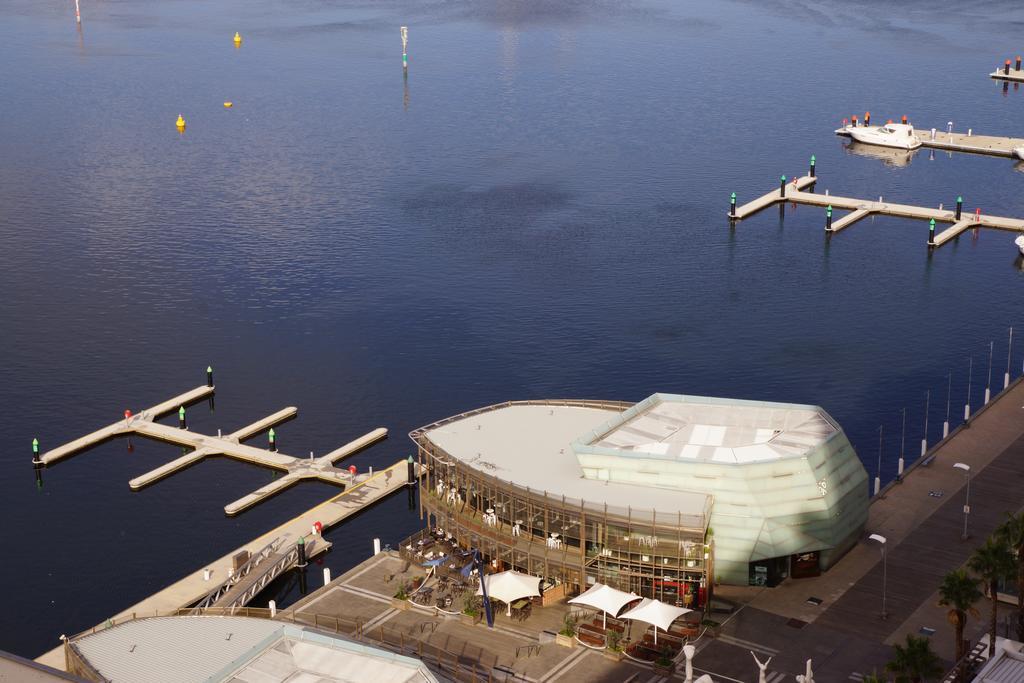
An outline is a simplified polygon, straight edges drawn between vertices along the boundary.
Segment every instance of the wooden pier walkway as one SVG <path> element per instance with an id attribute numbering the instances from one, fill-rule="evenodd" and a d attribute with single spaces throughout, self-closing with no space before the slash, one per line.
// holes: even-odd
<path id="1" fill-rule="evenodd" d="M 851 212 L 833 222 L 828 232 L 837 232 L 870 215 L 879 214 L 952 224 L 937 235 L 929 235 L 928 246 L 938 247 L 971 228 L 981 227 L 1020 232 L 1024 232 L 1024 220 L 990 215 L 962 212 L 961 219 L 957 220 L 955 211 L 938 208 L 930 208 L 882 201 L 881 197 L 876 201 L 809 192 L 802 189 L 814 185 L 816 178 L 812 176 L 804 176 L 787 185 L 784 198 L 778 189 L 736 208 L 734 213 L 729 214 L 732 220 L 742 220 L 774 204 L 787 201 L 800 204 L 815 205 L 824 208 L 830 206 L 835 210 L 846 210 Z"/>
<path id="2" fill-rule="evenodd" d="M 273 543 L 280 553 L 295 547 L 300 537 L 304 538 L 307 558 L 313 557 L 327 550 L 331 544 L 310 532 L 318 521 L 327 529 L 408 485 L 408 462 L 402 459 L 393 465 L 364 478 L 343 492 L 299 515 L 289 521 L 235 549 L 220 558 L 197 569 L 192 573 L 112 617 L 110 621 L 115 622 L 133 615 L 163 613 L 192 606 L 228 579 L 228 569 L 234 570 L 234 558 L 241 553 L 256 554 Z M 64 647 L 59 647 L 39 657 L 36 661 L 64 669 Z M 240 586 L 238 591 L 230 591 L 233 596 L 248 586 Z M 419 471 L 414 465 L 414 474 L 418 477 Z M 257 581 L 255 573 L 248 581 Z M 273 555 L 264 562 L 273 562 Z"/>
<path id="3" fill-rule="evenodd" d="M 923 147 L 952 151 L 1015 158 L 1014 150 L 1024 146 L 1024 138 L 980 135 L 950 132 L 931 129 L 915 129 Z M 847 127 L 834 130 L 838 136 L 851 137 Z"/>
<path id="4" fill-rule="evenodd" d="M 285 476 L 224 507 L 226 514 L 234 515 L 304 479 L 316 479 L 344 487 L 360 482 L 360 476 L 334 466 L 336 462 L 369 446 L 387 436 L 387 428 L 378 428 L 319 458 L 301 458 L 247 445 L 240 442 L 295 416 L 298 408 L 287 407 L 225 436 L 209 436 L 154 421 L 161 416 L 213 394 L 214 386 L 202 386 L 180 395 L 45 453 L 38 460 L 43 465 L 50 465 L 79 451 L 116 436 L 134 434 L 194 449 L 186 454 L 129 481 L 129 485 L 134 491 L 146 487 L 211 455 L 219 455 L 286 472 Z"/>

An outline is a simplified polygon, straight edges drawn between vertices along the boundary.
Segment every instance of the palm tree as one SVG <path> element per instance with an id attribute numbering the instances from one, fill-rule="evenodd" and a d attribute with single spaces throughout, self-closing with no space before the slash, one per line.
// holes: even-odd
<path id="1" fill-rule="evenodd" d="M 996 531 L 997 537 L 1003 540 L 1016 555 L 1017 609 L 1017 635 L 1019 640 L 1024 640 L 1024 511 L 1015 515 L 1008 515 L 1007 519 Z"/>
<path id="2" fill-rule="evenodd" d="M 945 575 L 939 589 L 940 596 L 939 605 L 951 607 L 947 614 L 948 621 L 954 626 L 956 641 L 956 661 L 960 663 L 962 680 L 965 654 L 963 640 L 963 634 L 968 615 L 977 616 L 977 611 L 972 605 L 983 596 L 978 587 L 979 580 L 969 575 L 965 568 L 960 568 L 952 571 Z"/>
<path id="3" fill-rule="evenodd" d="M 896 673 L 896 683 L 919 683 L 929 678 L 939 677 L 944 673 L 945 669 L 939 657 L 931 650 L 929 638 L 908 634 L 905 641 L 905 645 L 897 644 L 893 645 L 893 657 L 885 666 L 886 671 Z"/>
<path id="4" fill-rule="evenodd" d="M 1007 544 L 1002 540 L 995 537 L 989 537 L 983 546 L 976 549 L 974 554 L 969 560 L 968 565 L 981 579 L 987 588 L 991 602 L 991 608 L 989 634 L 989 646 L 988 650 L 990 658 L 994 656 L 997 622 L 998 592 L 998 586 L 1001 581 L 1012 576 L 1016 568 L 1016 563 L 1012 553 Z"/>

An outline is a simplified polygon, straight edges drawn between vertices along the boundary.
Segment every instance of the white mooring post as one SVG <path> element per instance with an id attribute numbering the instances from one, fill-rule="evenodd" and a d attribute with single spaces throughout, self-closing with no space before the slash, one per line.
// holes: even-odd
<path id="1" fill-rule="evenodd" d="M 379 538 L 373 538 L 373 552 L 374 556 L 381 552 L 381 543 Z"/>
<path id="2" fill-rule="evenodd" d="M 276 616 L 276 603 L 273 599 L 268 602 L 268 607 L 270 612 L 271 619 Z"/>
<path id="3" fill-rule="evenodd" d="M 331 575 L 330 568 L 324 566 L 323 572 L 324 586 L 330 584 L 331 580 Z"/>

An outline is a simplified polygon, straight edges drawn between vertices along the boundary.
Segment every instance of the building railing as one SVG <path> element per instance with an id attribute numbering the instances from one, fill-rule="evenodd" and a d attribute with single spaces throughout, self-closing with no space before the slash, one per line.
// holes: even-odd
<path id="1" fill-rule="evenodd" d="M 456 458 L 424 436 L 417 443 L 428 458 L 436 462 L 425 462 L 426 470 L 434 469 L 433 478 L 441 476 L 437 469 L 441 467 L 453 467 L 463 472 L 465 478 L 475 479 L 510 496 L 550 510 L 560 509 L 574 514 L 599 515 L 605 520 L 619 523 L 649 525 L 657 525 L 686 533 L 703 536 L 708 526 L 713 498 L 710 494 L 701 494 L 707 497 L 700 513 L 669 512 L 630 506 L 624 507 L 569 497 L 546 491 L 532 489 L 478 470 Z M 436 492 L 430 486 L 431 476 L 421 479 L 421 490 L 436 496 Z M 469 500 L 464 500 L 461 504 L 472 506 Z"/>

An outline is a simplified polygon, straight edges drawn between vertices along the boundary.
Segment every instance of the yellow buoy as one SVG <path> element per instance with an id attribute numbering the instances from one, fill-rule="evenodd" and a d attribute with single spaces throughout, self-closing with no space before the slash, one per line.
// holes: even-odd
<path id="1" fill-rule="evenodd" d="M 242 37 L 241 37 L 239 32 L 236 32 L 233 39 L 235 45 L 238 46 L 242 43 Z"/>
<path id="2" fill-rule="evenodd" d="M 186 126 L 186 122 L 180 113 L 176 121 L 176 126 L 179 130 L 183 130 Z"/>
<path id="3" fill-rule="evenodd" d="M 233 102 L 230 101 L 226 101 L 223 103 L 225 108 L 230 108 L 233 106 Z"/>

